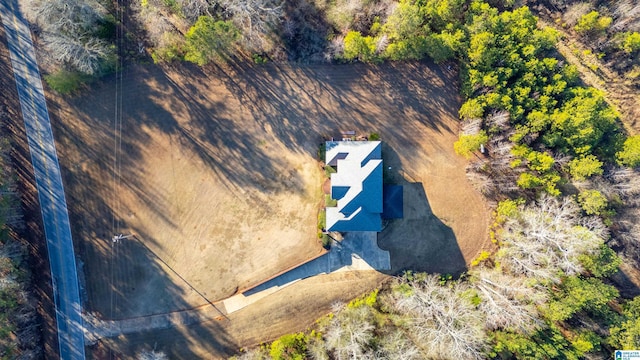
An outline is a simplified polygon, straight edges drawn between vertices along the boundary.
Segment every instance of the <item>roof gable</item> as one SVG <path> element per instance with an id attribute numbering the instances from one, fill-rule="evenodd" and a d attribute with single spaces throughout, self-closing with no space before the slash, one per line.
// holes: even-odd
<path id="1" fill-rule="evenodd" d="M 381 231 L 381 214 L 383 210 L 382 199 L 382 174 L 381 141 L 342 141 L 340 142 L 326 142 L 326 164 L 336 163 L 337 171 L 331 175 L 332 196 L 337 200 L 337 206 L 326 208 L 327 229 L 331 231 Z"/>

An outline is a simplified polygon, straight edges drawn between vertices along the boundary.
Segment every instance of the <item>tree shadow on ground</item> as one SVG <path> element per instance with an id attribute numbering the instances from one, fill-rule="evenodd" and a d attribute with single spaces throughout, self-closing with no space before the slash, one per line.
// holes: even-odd
<path id="1" fill-rule="evenodd" d="M 140 172 L 146 171 L 141 163 L 147 143 L 153 141 L 143 128 L 165 126 L 163 131 L 179 133 L 176 121 L 170 113 L 149 99 L 164 96 L 144 88 L 144 82 L 136 82 L 139 86 L 121 90 L 123 94 L 98 91 L 76 99 L 76 105 L 89 111 L 81 114 L 83 129 L 65 120 L 65 110 L 57 100 L 49 103 L 55 134 L 59 149 L 61 169 L 63 176 L 77 254 L 83 261 L 86 281 L 81 290 L 86 297 L 85 310 L 103 319 L 116 320 L 193 308 L 185 299 L 196 291 L 183 279 L 179 279 L 169 266 L 160 261 L 162 254 L 157 254 L 133 238 L 113 242 L 111 238 L 127 226 L 128 218 L 138 214 L 127 214 L 118 201 L 118 188 L 127 187 L 147 205 L 148 209 L 166 223 L 162 226 L 176 227 L 173 220 L 165 216 L 166 195 L 164 189 L 154 188 L 141 181 Z M 212 353 L 218 350 L 227 353 L 237 348 L 223 329 L 193 325 L 180 330 L 173 340 L 184 343 L 179 351 L 182 357 L 171 356 L 175 358 L 193 359 L 198 357 L 193 349 L 210 348 Z M 142 337 L 133 344 L 113 349 L 130 355 L 142 349 L 152 350 L 157 342 L 151 338 Z M 114 118 L 113 106 L 119 103 L 126 110 L 121 123 Z M 150 246 L 159 246 L 155 240 L 143 232 L 137 232 L 136 237 Z M 105 80 L 116 82 L 119 76 L 129 76 L 126 72 Z M 140 92 L 145 96 L 132 96 Z M 154 301 L 148 301 L 151 293 Z M 201 303 L 206 304 L 208 300 L 202 299 Z"/>
<path id="2" fill-rule="evenodd" d="M 158 329 L 151 331 L 143 331 L 113 338 L 104 339 L 94 346 L 96 353 L 106 351 L 107 355 L 112 351 L 122 354 L 128 359 L 135 358 L 134 354 L 144 351 L 149 351 L 153 350 L 165 353 L 169 359 L 179 359 L 190 360 L 202 358 L 203 353 L 206 353 L 208 358 L 224 358 L 238 351 L 239 347 L 228 335 L 221 323 L 228 320 L 212 320 L 207 322 L 192 324 L 188 326 L 165 329 Z M 193 343 L 196 338 L 198 343 Z"/>

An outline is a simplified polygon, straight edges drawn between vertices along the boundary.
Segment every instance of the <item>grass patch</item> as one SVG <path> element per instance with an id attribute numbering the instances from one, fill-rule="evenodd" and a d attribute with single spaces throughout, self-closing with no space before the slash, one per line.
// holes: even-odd
<path id="1" fill-rule="evenodd" d="M 318 220 L 317 229 L 321 231 L 326 228 L 326 213 L 325 209 L 323 209 L 319 212 L 318 216 Z"/>
<path id="2" fill-rule="evenodd" d="M 330 175 L 337 172 L 337 171 L 334 167 L 327 165 L 325 165 L 324 169 L 325 175 L 328 179 L 329 178 L 332 176 Z"/>
<path id="3" fill-rule="evenodd" d="M 333 207 L 337 206 L 337 200 L 333 199 L 330 194 L 326 194 L 325 197 L 325 206 L 328 207 Z"/>

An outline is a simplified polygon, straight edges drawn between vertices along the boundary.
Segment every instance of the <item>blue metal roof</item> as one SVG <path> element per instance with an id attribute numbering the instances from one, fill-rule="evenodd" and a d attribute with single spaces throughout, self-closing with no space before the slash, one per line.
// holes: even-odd
<path id="1" fill-rule="evenodd" d="M 362 141 L 345 141 L 343 142 L 327 142 L 326 147 L 327 151 L 326 162 L 330 164 L 335 163 L 337 167 L 337 172 L 331 175 L 332 195 L 338 202 L 337 207 L 326 207 L 327 230 L 332 231 L 381 231 L 382 226 L 381 217 L 383 210 L 383 177 L 381 153 L 381 144 L 378 140 L 374 142 Z"/>

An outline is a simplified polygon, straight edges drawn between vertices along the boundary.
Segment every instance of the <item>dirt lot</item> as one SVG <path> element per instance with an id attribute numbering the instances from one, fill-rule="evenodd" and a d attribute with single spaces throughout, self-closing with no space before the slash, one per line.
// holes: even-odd
<path id="1" fill-rule="evenodd" d="M 485 245 L 487 223 L 486 210 L 479 194 L 470 187 L 464 174 L 465 161 L 452 153 L 457 131 L 456 113 L 459 105 L 454 74 L 434 65 L 418 64 L 327 66 L 298 66 L 233 64 L 226 67 L 203 70 L 182 65 L 166 69 L 149 65 L 126 68 L 120 81 L 114 75 L 79 97 L 66 100 L 51 95 L 50 106 L 77 247 L 87 276 L 87 310 L 112 320 L 184 309 L 218 300 L 321 252 L 316 235 L 316 215 L 321 196 L 322 172 L 315 160 L 317 146 L 323 137 L 344 130 L 379 133 L 385 143 L 385 166 L 391 166 L 390 176 L 402 183 L 415 182 L 405 190 L 407 220 L 395 221 L 381 234 L 380 247 L 390 250 L 394 271 L 410 268 L 439 272 L 459 272 Z M 215 346 L 195 329 L 168 331 L 164 336 L 145 334 L 116 339 L 119 348 L 134 349 L 157 342 L 178 358 L 215 351 L 225 352 L 307 326 L 312 319 L 326 312 L 332 301 L 371 288 L 383 277 L 379 273 L 352 275 L 339 274 L 306 280 L 264 300 L 265 311 L 246 309 L 251 316 L 234 315 L 223 331 L 229 339 Z M 136 237 L 113 243 L 110 238 L 117 233 L 136 233 Z M 197 328 L 215 333 L 220 324 L 198 324 Z M 122 122 L 115 121 L 121 110 Z"/>

